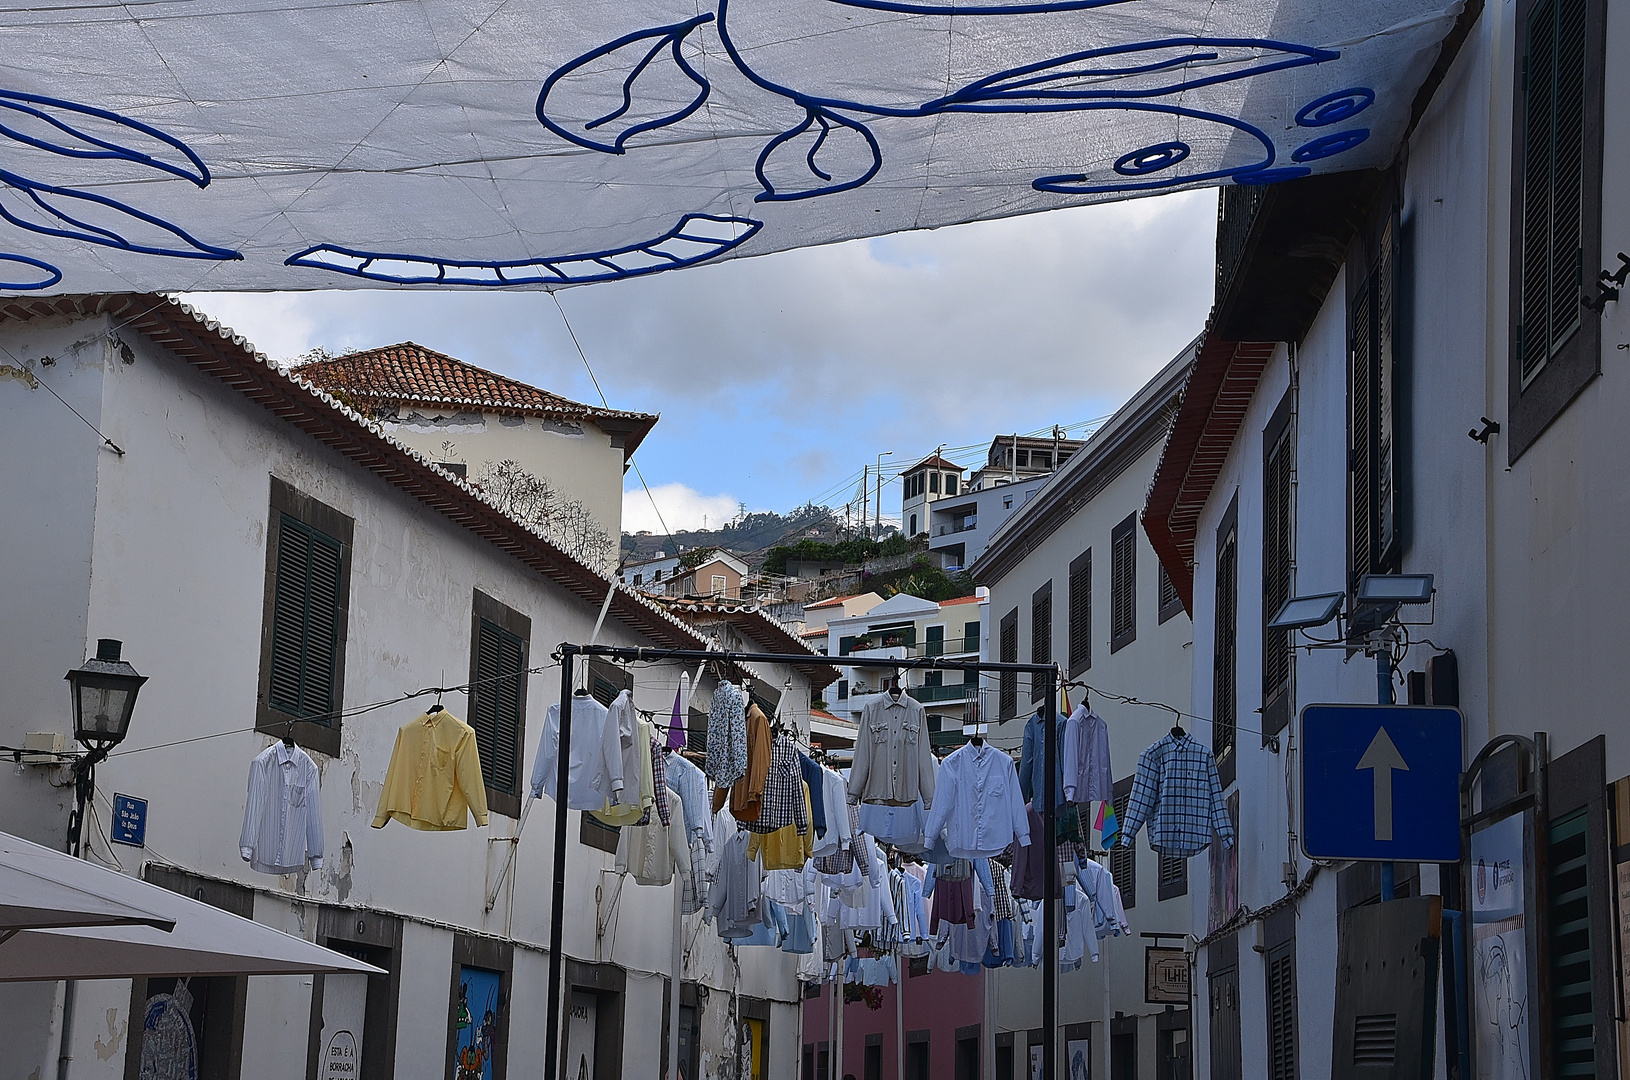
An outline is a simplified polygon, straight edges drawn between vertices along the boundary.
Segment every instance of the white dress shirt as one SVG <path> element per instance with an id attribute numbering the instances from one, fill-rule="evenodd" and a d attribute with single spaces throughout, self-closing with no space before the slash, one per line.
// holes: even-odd
<path id="1" fill-rule="evenodd" d="M 590 696 L 573 696 L 572 725 L 567 804 L 570 809 L 599 811 L 624 785 L 622 746 L 615 724 L 607 724 L 608 711 Z M 559 707 L 557 703 L 548 707 L 532 774 L 531 793 L 534 798 L 547 794 L 558 802 L 557 783 L 557 764 L 560 738 Z"/>
<path id="2" fill-rule="evenodd" d="M 824 836 L 816 838 L 813 853 L 816 858 L 834 855 L 852 839 L 849 814 L 847 808 L 847 792 L 845 779 L 833 770 L 823 767 L 823 796 L 827 812 L 827 830 Z"/>
<path id="3" fill-rule="evenodd" d="M 321 869 L 324 844 L 319 795 L 320 785 L 316 765 L 302 749 L 279 742 L 257 755 L 249 765 L 248 793 L 240 841 L 241 856 L 258 872 L 269 874 L 297 873 L 304 870 L 309 857 L 311 869 Z"/>
<path id="4" fill-rule="evenodd" d="M 987 744 L 976 746 L 970 743 L 950 754 L 940 767 L 936 793 L 925 827 L 926 839 L 931 846 L 943 833 L 948 852 L 959 859 L 996 856 L 1016 840 L 1021 846 L 1031 843 L 1026 805 L 1019 789 L 1016 769 L 1009 755 Z"/>

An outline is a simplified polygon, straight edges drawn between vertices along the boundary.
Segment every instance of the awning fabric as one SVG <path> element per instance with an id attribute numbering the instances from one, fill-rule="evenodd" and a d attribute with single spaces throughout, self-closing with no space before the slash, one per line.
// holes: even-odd
<path id="1" fill-rule="evenodd" d="M 167 930 L 175 924 L 173 919 L 104 894 L 105 870 L 6 834 L 0 834 L 0 939 L 22 929 L 143 924 Z"/>
<path id="2" fill-rule="evenodd" d="M 545 288 L 638 276 L 744 255 L 1206 185 L 1253 183 L 1388 163 L 1459 0 L 322 0 L 69 0 L 0 11 L 0 289 L 67 292 L 438 286 Z"/>
<path id="3" fill-rule="evenodd" d="M 175 925 L 170 933 L 150 925 L 86 926 L 56 929 L 21 929 L 0 941 L 0 982 L 155 976 L 285 974 L 355 972 L 378 974 L 377 968 L 270 927 L 248 920 L 154 885 L 64 855 L 6 834 L 0 834 L 0 892 L 34 887 L 20 879 L 42 877 L 103 897 L 108 901 L 149 913 L 155 921 Z"/>

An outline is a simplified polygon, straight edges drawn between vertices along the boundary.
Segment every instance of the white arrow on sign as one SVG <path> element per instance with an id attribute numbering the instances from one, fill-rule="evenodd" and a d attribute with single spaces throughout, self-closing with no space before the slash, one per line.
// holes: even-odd
<path id="1" fill-rule="evenodd" d="M 1359 770 L 1373 769 L 1374 793 L 1374 836 L 1377 841 L 1392 841 L 1394 832 L 1392 789 L 1392 770 L 1409 771 L 1408 766 L 1385 729 L 1381 726 L 1355 768 Z"/>

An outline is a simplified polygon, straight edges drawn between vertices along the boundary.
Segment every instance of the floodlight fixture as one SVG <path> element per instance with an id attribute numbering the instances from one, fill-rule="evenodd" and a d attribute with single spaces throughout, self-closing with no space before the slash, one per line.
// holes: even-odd
<path id="1" fill-rule="evenodd" d="M 1383 605 L 1423 604 L 1431 601 L 1434 593 L 1434 574 L 1366 574 L 1361 579 L 1356 599 L 1360 604 Z"/>
<path id="2" fill-rule="evenodd" d="M 1268 630 L 1285 630 L 1308 629 L 1324 625 L 1337 615 L 1345 595 L 1340 592 L 1289 598 L 1268 623 Z"/>

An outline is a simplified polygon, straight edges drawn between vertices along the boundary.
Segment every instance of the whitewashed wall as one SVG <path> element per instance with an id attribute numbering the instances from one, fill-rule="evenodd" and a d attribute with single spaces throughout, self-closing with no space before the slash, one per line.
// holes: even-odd
<path id="1" fill-rule="evenodd" d="M 398 1076 L 439 1076 L 444 1062 L 453 927 L 517 940 L 516 1002 L 543 1001 L 534 951 L 547 945 L 553 803 L 536 804 L 518 848 L 513 884 L 485 914 L 484 886 L 517 822 L 494 813 L 491 828 L 439 834 L 370 826 L 397 730 L 435 699 L 423 699 L 344 719 L 340 757 L 318 756 L 328 852 L 322 872 L 274 879 L 253 873 L 236 853 L 248 763 L 272 739 L 253 732 L 263 605 L 270 474 L 355 519 L 343 706 L 387 700 L 422 687 L 468 682 L 472 592 L 478 588 L 532 618 L 532 664 L 543 665 L 558 642 L 587 640 L 598 612 L 275 417 L 124 330 L 135 362 L 109 361 L 100 345 L 106 319 L 6 327 L 0 344 L 77 405 L 127 454 L 97 453 L 92 432 L 43 392 L 12 379 L 0 391 L 0 454 L 15 461 L 44 452 L 26 483 L 9 487 L 4 539 L 27 554 L 0 567 L 5 624 L 40 628 L 0 651 L 0 684 L 22 707 L 0 720 L 6 746 L 26 730 L 70 730 L 62 673 L 81 662 L 97 636 L 122 638 L 127 659 L 147 677 L 127 744 L 97 772 L 101 800 L 118 791 L 150 800 L 146 850 L 115 848 L 127 873 L 151 859 L 291 898 L 257 903 L 257 917 L 315 934 L 314 913 L 298 923 L 292 898 L 373 908 L 405 918 L 397 1052 Z M 573 958 L 611 961 L 630 969 L 625 1061 L 656 1060 L 661 1029 L 634 1012 L 638 972 L 666 972 L 670 962 L 671 889 L 624 885 L 615 914 L 609 910 L 612 855 L 578 845 L 575 813 L 568 829 L 566 949 Z M 244 1076 L 287 1077 L 283 1053 L 256 1053 L 309 1021 L 310 983 L 252 979 Z M 5 768 L 1 790 L 9 827 L 56 845 L 67 802 L 32 772 Z M 746 948 L 739 959 L 744 993 L 797 1003 L 794 956 Z M 97 1060 L 95 1037 L 108 1038 L 100 1009 L 129 1010 L 128 982 L 101 994 L 83 990 L 75 1028 L 75 1080 Z M 525 773 L 529 773 L 546 706 L 558 696 L 559 670 L 530 678 Z M 667 666 L 636 671 L 636 704 L 667 714 L 680 672 Z M 723 992 L 735 975 L 711 929 L 703 929 L 689 963 Z M 537 1013 L 516 1010 L 511 1022 L 514 1076 L 542 1067 L 532 1044 Z M 17 1057 L 20 1078 L 38 1064 L 54 1072 L 55 1036 L 37 1031 L 36 1045 Z M 71 343 L 87 339 L 78 363 L 38 367 L 40 355 L 69 356 Z M 646 644 L 612 619 L 600 639 L 613 644 Z M 771 1040 L 797 1044 L 796 1020 Z M 102 1071 L 122 1070 L 122 1046 Z M 615 938 L 596 935 L 599 924 L 621 927 Z M 462 694 L 444 702 L 463 717 Z M 221 737 L 144 750 L 219 732 Z"/>

